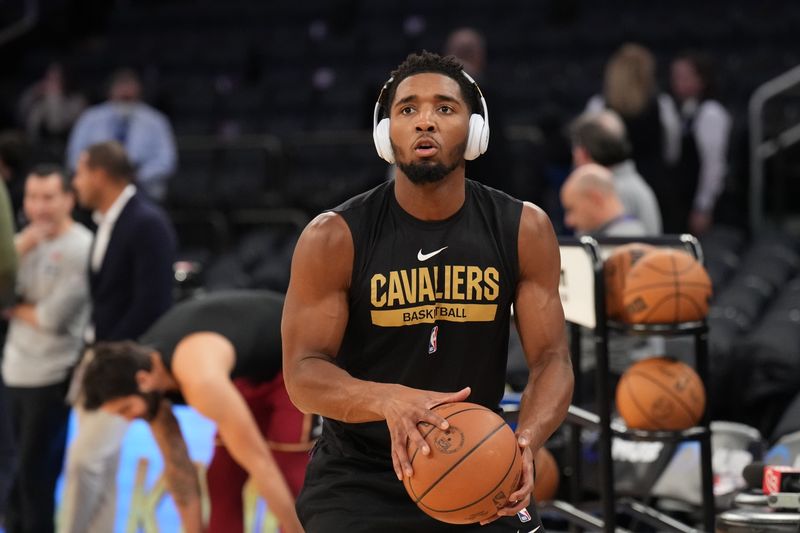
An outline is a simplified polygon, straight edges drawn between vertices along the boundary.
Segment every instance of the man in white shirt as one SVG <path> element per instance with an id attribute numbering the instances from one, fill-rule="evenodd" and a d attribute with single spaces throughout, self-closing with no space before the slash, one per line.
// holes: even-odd
<path id="1" fill-rule="evenodd" d="M 10 320 L 2 365 L 3 380 L 7 387 L 9 408 L 14 436 L 19 455 L 18 470 L 10 495 L 6 527 L 9 532 L 54 532 L 54 495 L 56 481 L 61 471 L 65 450 L 69 408 L 65 400 L 70 373 L 78 358 L 81 346 L 81 337 L 89 312 L 89 293 L 86 269 L 91 241 L 91 232 L 71 219 L 74 199 L 64 172 L 55 166 L 42 166 L 33 170 L 25 182 L 24 212 L 29 224 L 16 236 L 15 247 L 20 260 L 17 284 L 18 303 L 3 312 Z"/>

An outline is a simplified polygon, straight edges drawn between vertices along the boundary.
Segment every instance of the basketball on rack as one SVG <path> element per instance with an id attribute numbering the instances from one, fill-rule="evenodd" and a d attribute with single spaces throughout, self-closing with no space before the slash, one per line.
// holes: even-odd
<path id="1" fill-rule="evenodd" d="M 617 385 L 616 394 L 617 409 L 629 428 L 647 430 L 669 430 L 674 431 L 686 429 L 696 425 L 700 420 L 705 409 L 706 398 L 704 386 L 696 372 L 686 364 L 668 357 L 654 357 L 637 362 L 625 371 Z"/>
<path id="2" fill-rule="evenodd" d="M 711 280 L 702 265 L 688 253 L 677 249 L 660 249 L 648 253 L 637 262 L 627 274 L 623 290 L 624 320 L 629 323 L 654 324 L 676 323 L 703 320 L 706 316 L 712 291 Z"/>
<path id="3" fill-rule="evenodd" d="M 544 447 L 539 449 L 534 457 L 535 472 L 534 491 L 534 499 L 538 502 L 550 501 L 554 499 L 558 490 L 560 479 L 560 473 L 558 465 L 552 453 Z"/>
<path id="4" fill-rule="evenodd" d="M 466 402 L 442 404 L 432 409 L 448 421 L 450 425 L 447 431 L 423 422 L 418 426 L 430 449 L 430 454 L 424 455 L 412 442 L 407 449 L 414 476 L 404 478 L 404 485 L 409 495 L 421 510 L 430 516 L 441 521 L 454 524 L 474 523 L 494 516 L 498 509 L 506 506 L 509 497 L 519 486 L 522 470 L 522 459 L 516 436 L 503 418 L 483 406 Z"/>
<path id="5" fill-rule="evenodd" d="M 623 311 L 623 294 L 627 275 L 631 268 L 646 254 L 656 249 L 656 247 L 641 243 L 632 243 L 616 247 L 604 263 L 604 273 L 607 316 L 612 319 L 621 319 Z"/>

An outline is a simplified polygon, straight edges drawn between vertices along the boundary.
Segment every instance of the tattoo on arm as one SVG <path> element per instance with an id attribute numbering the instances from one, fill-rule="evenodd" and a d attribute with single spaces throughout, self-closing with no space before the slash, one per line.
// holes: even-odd
<path id="1" fill-rule="evenodd" d="M 187 447 L 183 437 L 178 423 L 172 412 L 170 402 L 162 401 L 158 414 L 151 424 L 153 434 L 162 452 L 165 463 L 164 473 L 167 486 L 179 508 L 198 502 L 200 498 L 200 488 L 196 470 L 189 456 Z"/>

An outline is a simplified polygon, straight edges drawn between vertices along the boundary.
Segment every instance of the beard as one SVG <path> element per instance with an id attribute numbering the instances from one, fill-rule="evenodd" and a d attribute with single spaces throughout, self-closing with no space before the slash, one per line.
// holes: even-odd
<path id="1" fill-rule="evenodd" d="M 447 165 L 441 162 L 426 161 L 412 162 L 407 162 L 397 161 L 397 166 L 408 178 L 414 184 L 419 185 L 439 182 L 456 169 L 462 162 L 461 155 L 462 157 L 466 147 L 466 143 L 462 143 L 454 148 L 449 154 L 453 163 Z M 396 147 L 392 145 L 394 152 L 397 153 Z"/>

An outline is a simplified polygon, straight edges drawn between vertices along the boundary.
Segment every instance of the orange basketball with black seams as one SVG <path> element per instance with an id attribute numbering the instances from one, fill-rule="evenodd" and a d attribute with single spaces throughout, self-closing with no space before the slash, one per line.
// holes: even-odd
<path id="1" fill-rule="evenodd" d="M 684 251 L 672 249 L 660 249 L 648 253 L 631 268 L 626 277 L 623 293 L 624 319 L 627 323 L 648 324 L 661 324 L 685 322 L 702 320 L 706 317 L 712 290 L 711 280 L 702 265 L 693 257 Z"/>
<path id="2" fill-rule="evenodd" d="M 637 262 L 647 254 L 658 249 L 654 246 L 642 243 L 632 243 L 616 247 L 604 262 L 604 273 L 606 296 L 606 308 L 608 318 L 617 319 L 622 318 L 623 310 L 623 293 L 628 272 Z"/>
<path id="3" fill-rule="evenodd" d="M 422 511 L 440 521 L 455 524 L 473 523 L 493 517 L 499 509 L 507 505 L 509 496 L 519 487 L 522 470 L 522 460 L 516 436 L 506 422 L 498 415 L 485 407 L 467 402 L 438 405 L 433 410 L 449 421 L 450 426 L 447 431 L 423 422 L 418 426 L 430 448 L 430 455 L 425 455 L 413 444 L 409 444 L 408 451 L 414 473 L 411 478 L 404 478 L 404 485 L 409 495 Z"/>
<path id="4" fill-rule="evenodd" d="M 706 396 L 703 384 L 696 372 L 686 364 L 668 357 L 654 357 L 637 362 L 625 371 L 617 385 L 616 394 L 617 409 L 629 428 L 647 430 L 683 430 L 697 425 L 700 421 L 706 406 Z"/>

